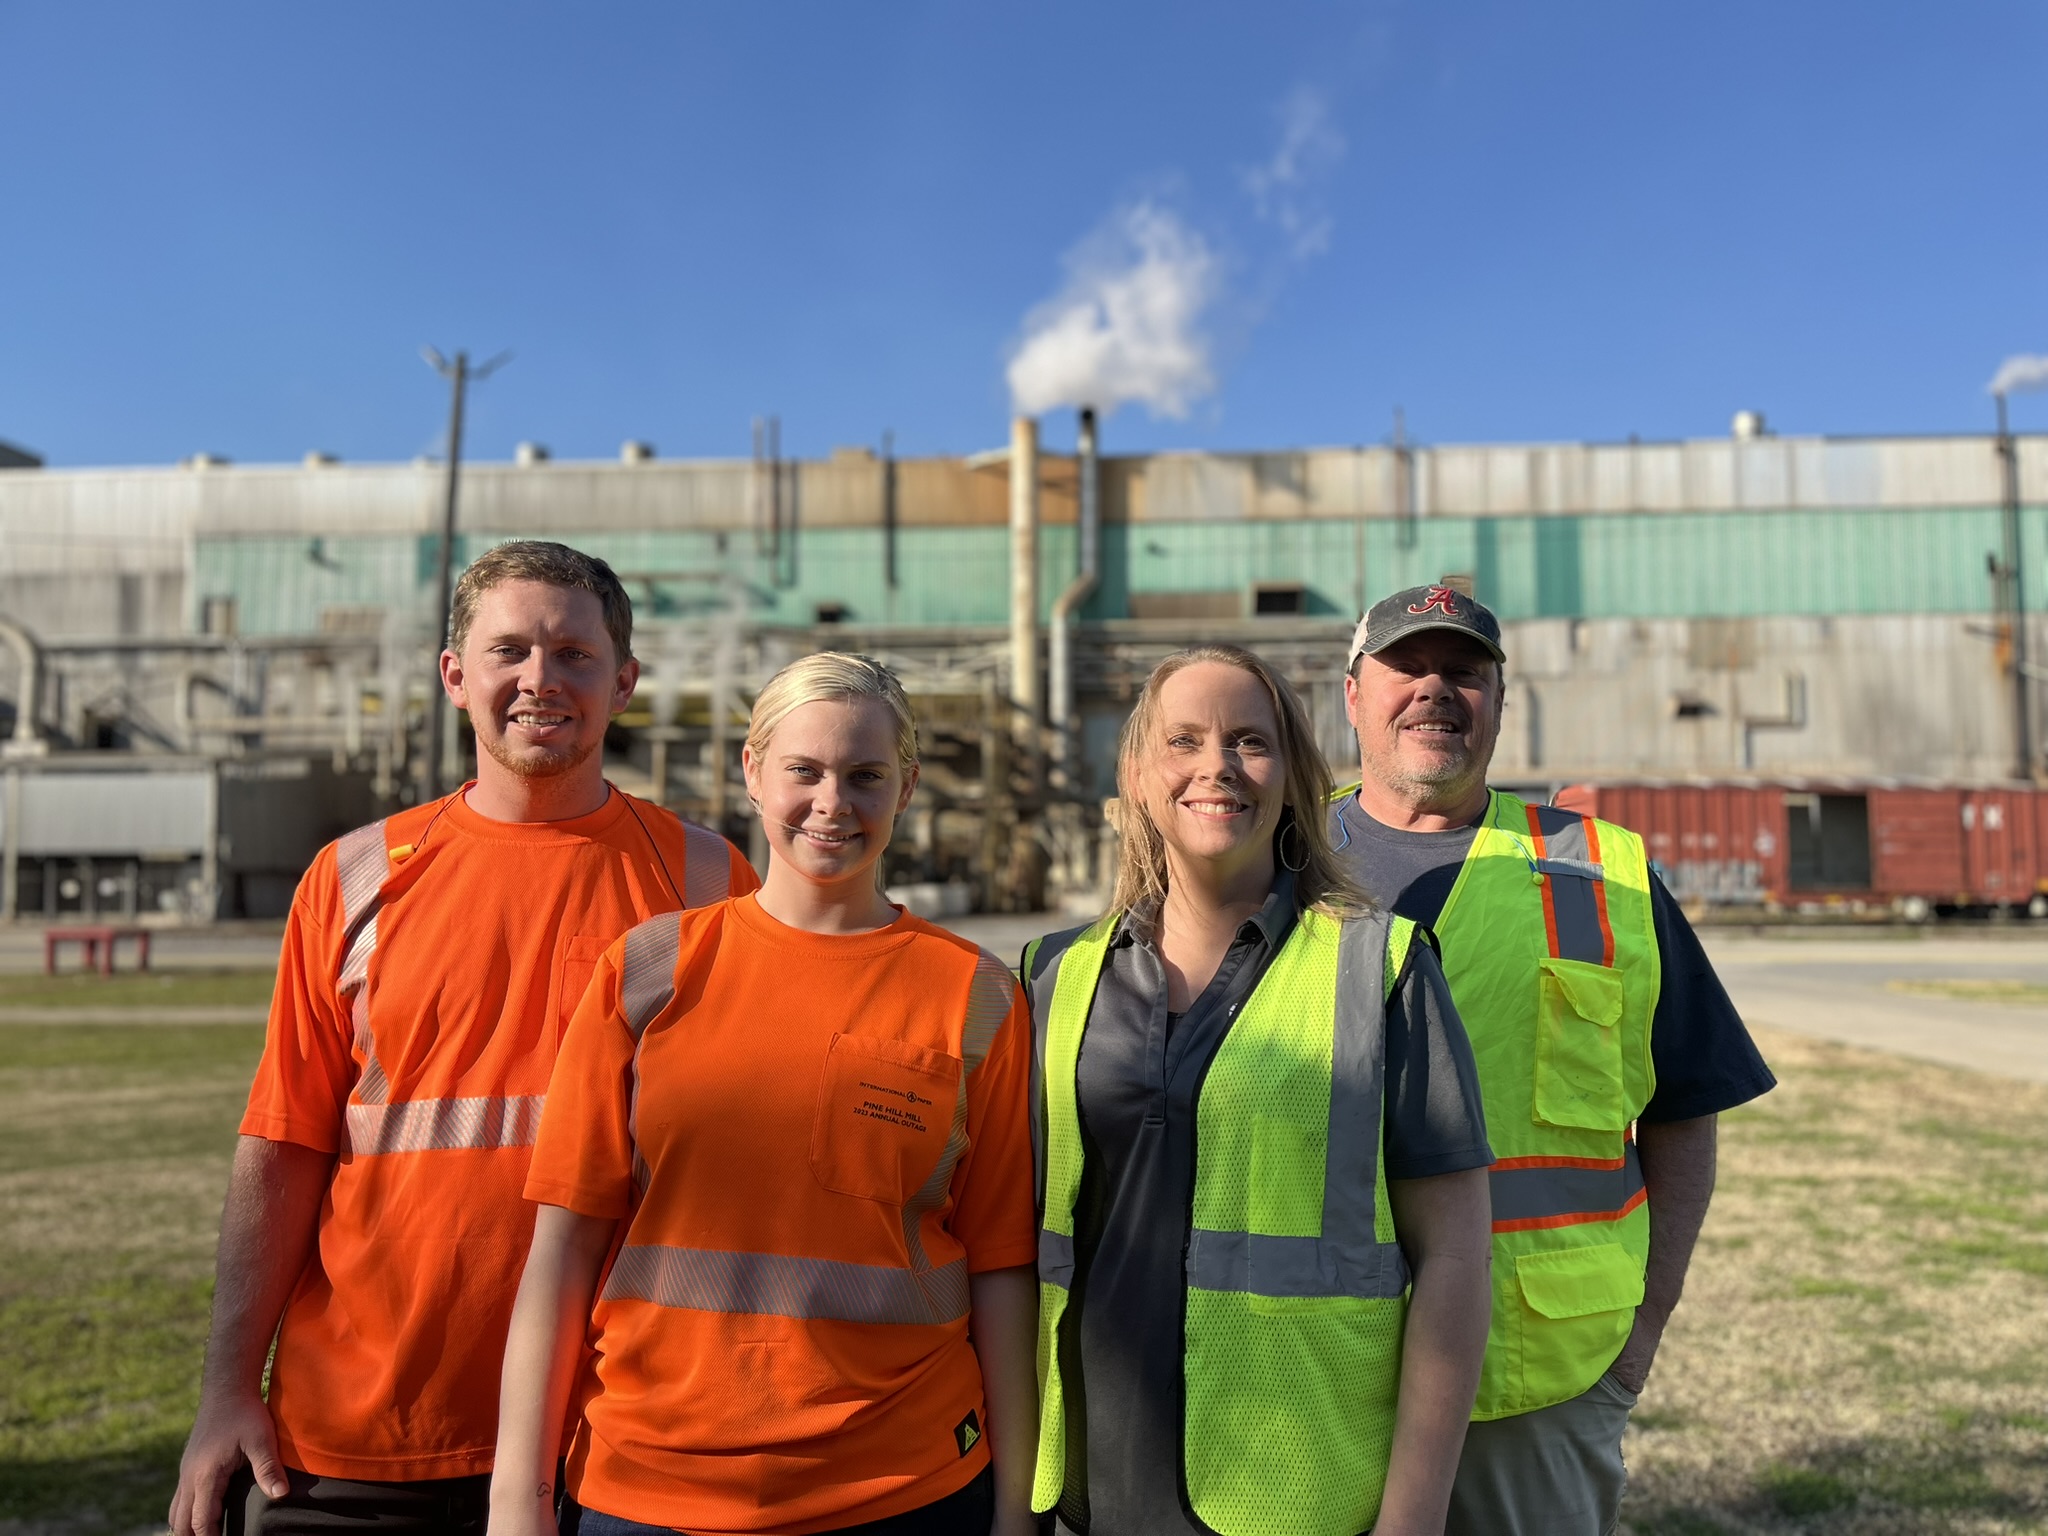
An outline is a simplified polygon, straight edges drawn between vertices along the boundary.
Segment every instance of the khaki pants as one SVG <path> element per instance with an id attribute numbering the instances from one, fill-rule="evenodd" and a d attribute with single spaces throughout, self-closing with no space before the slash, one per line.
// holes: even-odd
<path id="1" fill-rule="evenodd" d="M 1637 1398 L 1618 1384 L 1609 1373 L 1578 1397 L 1534 1412 L 1469 1425 L 1452 1495 L 1445 1536 L 1611 1536 L 1618 1526 L 1626 1477 L 1621 1448 L 1622 1434 Z"/>

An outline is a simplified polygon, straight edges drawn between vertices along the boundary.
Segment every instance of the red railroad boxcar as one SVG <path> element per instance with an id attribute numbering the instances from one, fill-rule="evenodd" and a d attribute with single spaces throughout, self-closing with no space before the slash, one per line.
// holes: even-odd
<path id="1" fill-rule="evenodd" d="M 1574 785 L 1556 794 L 1557 803 L 1638 831 L 1668 886 L 1682 901 L 1795 907 L 1810 904 L 1877 906 L 1921 917 L 1934 908 L 2017 907 L 2048 916 L 2048 795 L 2024 783 L 1960 786 L 1891 781 L 1779 780 L 1628 782 Z"/>

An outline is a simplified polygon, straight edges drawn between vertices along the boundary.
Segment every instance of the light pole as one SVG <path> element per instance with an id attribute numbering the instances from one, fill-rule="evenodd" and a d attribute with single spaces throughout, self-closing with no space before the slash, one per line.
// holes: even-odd
<path id="1" fill-rule="evenodd" d="M 466 351 L 458 351 L 452 363 L 431 346 L 421 348 L 424 359 L 452 384 L 446 484 L 437 561 L 437 622 L 434 646 L 434 684 L 430 695 L 432 703 L 423 752 L 422 800 L 430 800 L 441 794 L 441 749 L 450 702 L 441 683 L 439 657 L 449 641 L 452 595 L 452 567 L 466 388 L 470 381 L 482 381 L 512 359 L 507 351 L 472 369 Z"/>

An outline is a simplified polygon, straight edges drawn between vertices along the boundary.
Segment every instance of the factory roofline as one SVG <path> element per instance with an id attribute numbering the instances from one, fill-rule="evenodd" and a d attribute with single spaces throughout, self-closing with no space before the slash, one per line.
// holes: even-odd
<path id="1" fill-rule="evenodd" d="M 1659 451 L 1737 447 L 1752 451 L 1786 446 L 1981 443 L 1995 439 L 1995 430 L 1977 432 L 1793 433 L 1768 432 L 1749 437 L 1724 436 L 1602 439 L 1463 440 L 1308 444 L 1278 447 L 1172 448 L 1101 454 L 1105 460 L 1241 460 L 1305 455 L 1379 453 L 1572 452 Z M 137 462 L 96 465 L 52 465 L 27 453 L 21 455 L 43 475 L 92 474 L 202 473 L 210 475 L 442 470 L 446 461 L 437 457 L 349 460 L 315 450 L 296 460 L 239 460 L 203 451 L 173 463 Z M 464 457 L 463 469 L 518 471 L 539 474 L 606 469 L 648 476 L 706 468 L 744 468 L 753 464 L 750 458 L 709 455 L 683 458 L 560 457 L 543 452 L 537 459 Z M 898 456 L 896 463 L 949 463 L 975 470 L 1006 467 L 1011 449 L 1004 444 L 968 452 Z M 840 448 L 812 457 L 788 456 L 783 463 L 873 469 L 883 462 L 875 453 Z M 2012 437 L 2021 442 L 2048 441 L 2048 432 L 2015 431 Z M 1040 458 L 1071 459 L 1074 455 L 1040 447 Z"/>

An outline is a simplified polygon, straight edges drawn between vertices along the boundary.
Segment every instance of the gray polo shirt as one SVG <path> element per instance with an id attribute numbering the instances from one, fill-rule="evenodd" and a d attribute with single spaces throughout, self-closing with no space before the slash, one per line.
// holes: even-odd
<path id="1" fill-rule="evenodd" d="M 1213 980 L 1182 1016 L 1168 1013 L 1166 975 L 1153 935 L 1157 912 L 1129 914 L 1114 934 L 1081 1042 L 1076 1096 L 1086 1161 L 1076 1210 L 1074 1279 L 1058 1345 L 1067 1411 L 1068 1470 L 1059 1519 L 1071 1531 L 1112 1536 L 1187 1536 L 1204 1531 L 1187 1510 L 1182 1473 L 1183 1260 L 1193 1214 L 1195 1104 L 1203 1078 L 1231 1023 L 1296 925 L 1293 878 L 1283 871 L 1261 910 L 1242 925 Z M 1412 1179 L 1484 1167 L 1492 1162 L 1470 1048 L 1432 951 L 1416 943 L 1386 1012 L 1384 1164 L 1388 1179 Z M 1035 989 L 1051 985 L 1050 965 L 1083 930 L 1076 928 L 1043 941 L 1029 977 Z"/>

